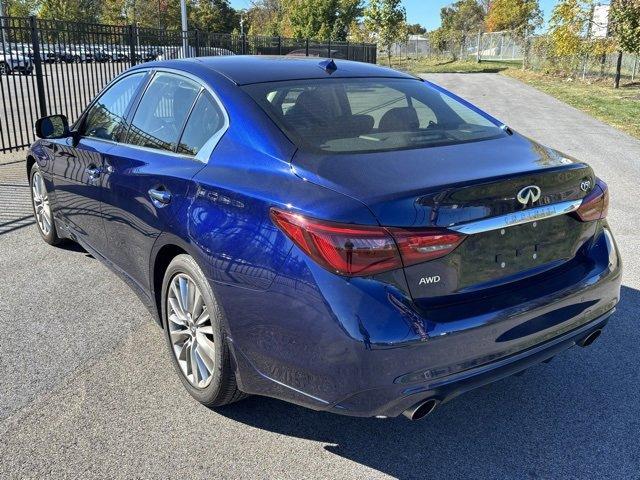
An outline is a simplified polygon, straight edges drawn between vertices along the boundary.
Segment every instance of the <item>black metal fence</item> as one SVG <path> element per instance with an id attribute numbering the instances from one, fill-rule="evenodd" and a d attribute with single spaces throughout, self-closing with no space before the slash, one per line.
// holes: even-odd
<path id="1" fill-rule="evenodd" d="M 33 128 L 36 119 L 47 114 L 62 113 L 73 119 L 77 118 L 88 103 L 111 79 L 132 65 L 146 61 L 202 56 L 235 55 L 275 55 L 331 57 L 372 63 L 376 63 L 376 46 L 372 44 L 329 41 L 319 42 L 306 39 L 225 34 L 194 30 L 186 31 L 171 31 L 136 27 L 132 25 L 117 26 L 38 19 L 34 17 L 0 17 L 0 153 L 22 148 L 34 141 Z"/>

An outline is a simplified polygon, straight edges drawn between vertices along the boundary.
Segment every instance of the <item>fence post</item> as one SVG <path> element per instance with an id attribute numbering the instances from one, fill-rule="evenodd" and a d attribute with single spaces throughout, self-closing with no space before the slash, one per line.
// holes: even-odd
<path id="1" fill-rule="evenodd" d="M 305 43 L 305 56 L 309 57 L 309 38 L 306 38 Z"/>
<path id="2" fill-rule="evenodd" d="M 194 32 L 195 52 L 195 57 L 199 57 L 200 55 L 200 36 L 198 28 L 197 30 L 196 28 Z"/>
<path id="3" fill-rule="evenodd" d="M 477 63 L 481 63 L 482 59 L 481 58 L 481 49 L 482 35 L 482 31 L 479 31 L 477 39 Z"/>
<path id="4" fill-rule="evenodd" d="M 133 24 L 129 24 L 128 27 L 129 46 L 130 52 L 130 62 L 131 66 L 136 65 L 136 49 L 135 28 Z"/>
<path id="5" fill-rule="evenodd" d="M 282 55 L 282 41 L 281 36 L 279 36 L 277 37 L 278 41 L 278 55 Z"/>
<path id="6" fill-rule="evenodd" d="M 47 109 L 44 84 L 40 50 L 39 45 L 39 33 L 37 29 L 37 22 L 35 16 L 29 16 L 30 27 L 30 31 L 34 62 L 39 106 L 40 106 L 40 114 L 42 117 L 47 116 Z"/>

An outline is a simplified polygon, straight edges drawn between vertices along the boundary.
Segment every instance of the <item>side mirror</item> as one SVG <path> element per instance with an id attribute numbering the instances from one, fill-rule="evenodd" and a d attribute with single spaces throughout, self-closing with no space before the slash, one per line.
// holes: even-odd
<path id="1" fill-rule="evenodd" d="M 63 115 L 50 115 L 52 116 L 43 117 L 37 120 L 35 124 L 35 132 L 37 137 L 44 139 L 50 139 L 63 138 L 71 136 L 71 132 L 69 128 L 67 117 Z"/>

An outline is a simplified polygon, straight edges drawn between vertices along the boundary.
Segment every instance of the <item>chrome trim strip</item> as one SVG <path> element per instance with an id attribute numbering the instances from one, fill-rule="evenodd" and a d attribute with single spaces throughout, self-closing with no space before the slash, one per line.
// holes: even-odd
<path id="1" fill-rule="evenodd" d="M 582 202 L 581 198 L 580 200 L 572 200 L 549 205 L 545 205 L 503 215 L 479 220 L 459 225 L 448 227 L 451 230 L 468 235 L 477 234 L 508 227 L 523 224 L 554 217 L 572 212 L 578 209 Z"/>

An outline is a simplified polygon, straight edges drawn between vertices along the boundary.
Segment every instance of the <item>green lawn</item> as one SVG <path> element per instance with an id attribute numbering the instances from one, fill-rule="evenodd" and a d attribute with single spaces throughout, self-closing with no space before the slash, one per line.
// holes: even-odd
<path id="1" fill-rule="evenodd" d="M 612 87 L 612 81 L 593 83 L 589 83 L 578 80 L 571 80 L 533 72 L 514 69 L 508 69 L 501 73 L 517 79 L 551 95 L 556 98 L 585 112 L 602 121 L 640 139 L 640 82 L 630 83 L 632 82 L 622 83 L 618 91 Z"/>
<path id="2" fill-rule="evenodd" d="M 415 58 L 391 57 L 391 67 L 395 69 L 408 72 L 413 74 L 428 73 L 496 73 L 506 69 L 519 66 L 521 62 L 497 61 L 484 61 L 480 63 L 473 61 L 456 61 L 446 58 Z M 389 66 L 387 59 L 379 56 L 378 61 L 380 65 Z"/>

